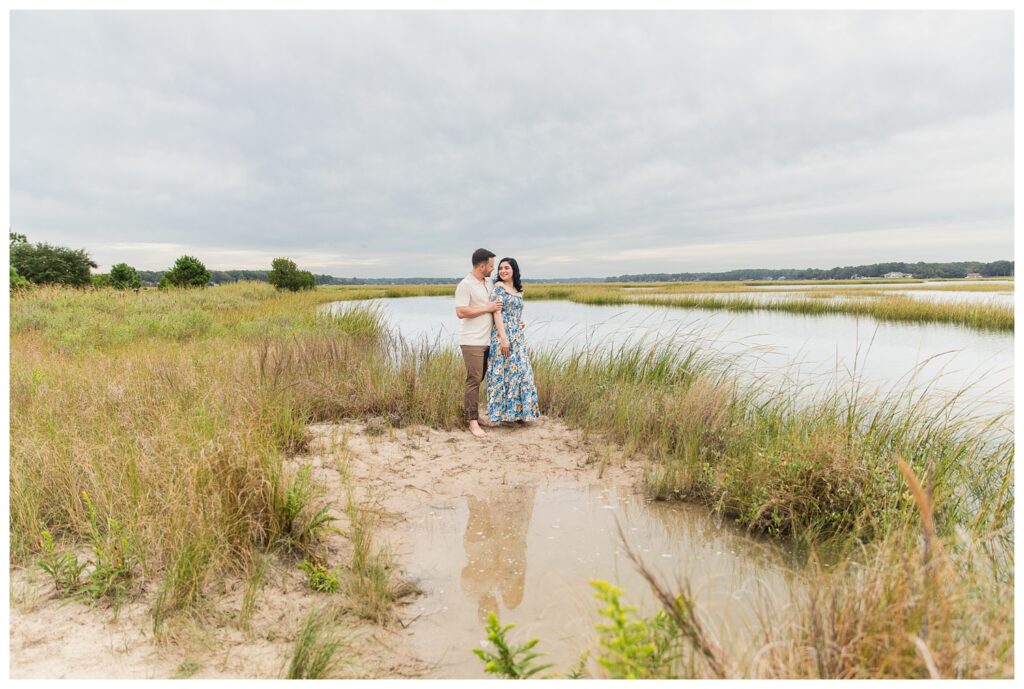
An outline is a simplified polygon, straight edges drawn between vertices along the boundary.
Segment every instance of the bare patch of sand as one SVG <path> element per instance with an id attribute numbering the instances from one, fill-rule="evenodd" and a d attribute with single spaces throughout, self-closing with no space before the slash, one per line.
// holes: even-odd
<path id="1" fill-rule="evenodd" d="M 123 607 L 116 616 L 111 608 L 57 598 L 51 582 L 37 569 L 11 568 L 10 665 L 12 678 L 267 678 L 282 677 L 292 650 L 293 640 L 310 612 L 333 606 L 345 610 L 344 596 L 311 592 L 302 573 L 290 563 L 270 557 L 247 631 L 240 617 L 245 581 L 224 582 L 220 591 L 208 593 L 213 602 L 203 621 L 192 628 L 177 629 L 171 641 L 154 639 L 151 612 L 153 590 Z M 441 431 L 421 426 L 393 429 L 374 421 L 311 425 L 309 453 L 288 460 L 292 469 L 309 464 L 344 532 L 350 487 L 355 503 L 375 509 L 380 517 L 375 541 L 390 546 L 402 571 L 403 516 L 419 508 L 502 486 L 597 480 L 611 486 L 637 486 L 641 464 L 624 458 L 623 452 L 599 441 L 590 441 L 558 421 L 544 418 L 524 427 L 488 429 L 488 438 L 476 439 L 464 431 Z M 430 664 L 411 653 L 409 640 L 415 620 L 407 605 L 398 604 L 391 624 L 382 627 L 342 611 L 338 619 L 345 642 L 339 654 L 348 661 L 338 669 L 338 677 L 421 677 L 430 674 Z M 329 563 L 348 563 L 352 547 L 341 534 L 331 534 L 325 546 Z"/>

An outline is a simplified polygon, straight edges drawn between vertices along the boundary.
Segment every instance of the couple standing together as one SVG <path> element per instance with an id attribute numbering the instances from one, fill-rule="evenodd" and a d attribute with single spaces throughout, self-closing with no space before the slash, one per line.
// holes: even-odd
<path id="1" fill-rule="evenodd" d="M 498 262 L 497 279 L 491 277 L 495 254 L 485 249 L 477 249 L 472 256 L 473 269 L 458 285 L 455 292 L 456 315 L 462 322 L 459 341 L 467 372 L 464 398 L 465 416 L 469 430 L 475 437 L 485 437 L 479 417 L 479 386 L 486 372 L 487 379 L 487 419 L 483 425 L 510 424 L 539 418 L 538 398 L 533 373 L 525 347 L 522 316 L 523 304 L 523 289 L 518 263 L 514 258 L 504 258 Z"/>

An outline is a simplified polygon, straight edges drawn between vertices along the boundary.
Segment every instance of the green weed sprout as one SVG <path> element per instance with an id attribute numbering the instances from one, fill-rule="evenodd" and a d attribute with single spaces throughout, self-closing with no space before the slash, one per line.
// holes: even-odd
<path id="1" fill-rule="evenodd" d="M 310 588 L 315 591 L 327 593 L 335 593 L 340 587 L 340 581 L 336 574 L 320 563 L 303 560 L 298 566 L 307 576 L 307 582 Z"/>
<path id="2" fill-rule="evenodd" d="M 78 591 L 81 585 L 80 577 L 85 567 L 85 563 L 79 564 L 75 554 L 67 551 L 57 552 L 51 533 L 45 530 L 41 534 L 43 545 L 43 556 L 39 559 L 38 564 L 41 569 L 52 577 L 56 588 L 61 595 L 69 595 Z"/>
<path id="3" fill-rule="evenodd" d="M 542 655 L 532 651 L 540 639 L 535 638 L 516 648 L 510 648 L 506 635 L 516 625 L 510 624 L 502 628 L 496 615 L 491 611 L 488 616 L 488 623 L 485 629 L 489 642 L 494 645 L 498 652 L 494 654 L 482 649 L 473 649 L 474 653 L 485 663 L 485 671 L 499 677 L 511 679 L 527 679 L 540 672 L 551 667 L 551 664 L 537 665 L 532 661 Z"/>

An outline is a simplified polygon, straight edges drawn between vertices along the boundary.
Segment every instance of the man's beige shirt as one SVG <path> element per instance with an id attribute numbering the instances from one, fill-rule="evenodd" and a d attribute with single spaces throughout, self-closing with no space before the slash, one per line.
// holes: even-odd
<path id="1" fill-rule="evenodd" d="M 464 278 L 457 286 L 455 293 L 455 307 L 478 307 L 485 306 L 489 301 L 490 295 L 493 290 L 493 279 L 487 276 L 482 283 L 471 273 Z M 493 318 L 493 313 L 485 313 L 475 317 L 461 319 L 461 329 L 459 339 L 459 345 L 489 345 Z"/>

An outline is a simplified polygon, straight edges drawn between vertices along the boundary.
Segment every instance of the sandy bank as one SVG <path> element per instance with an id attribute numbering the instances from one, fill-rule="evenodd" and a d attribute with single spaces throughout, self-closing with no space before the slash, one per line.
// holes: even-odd
<path id="1" fill-rule="evenodd" d="M 175 628 L 172 641 L 159 642 L 154 638 L 150 611 L 156 584 L 150 584 L 140 599 L 122 607 L 117 617 L 111 608 L 57 598 L 50 580 L 37 568 L 11 570 L 10 664 L 12 678 L 166 678 L 177 676 L 204 678 L 280 678 L 291 654 L 292 641 L 309 612 L 343 600 L 341 596 L 310 592 L 300 571 L 278 558 L 270 558 L 248 631 L 239 627 L 244 581 L 211 583 L 207 590 L 212 602 L 201 624 Z M 400 574 L 415 579 L 415 572 L 406 572 L 403 557 L 410 547 L 403 526 L 407 513 L 456 498 L 509 487 L 595 480 L 630 491 L 640 480 L 640 462 L 625 462 L 622 452 L 586 438 L 555 420 L 543 419 L 527 427 L 490 429 L 488 439 L 476 440 L 464 432 L 446 432 L 423 427 L 393 429 L 374 423 L 319 424 L 310 427 L 309 453 L 288 461 L 292 468 L 309 463 L 344 531 L 349 485 L 353 488 L 355 501 L 378 514 L 377 540 L 391 547 Z M 340 620 L 348 640 L 340 653 L 350 661 L 339 670 L 340 677 L 420 677 L 432 674 L 432 659 L 416 657 L 409 642 L 416 623 L 413 600 L 395 606 L 396 620 L 384 628 L 345 613 Z M 348 561 L 351 546 L 343 536 L 333 533 L 327 540 L 328 561 L 336 566 Z"/>

